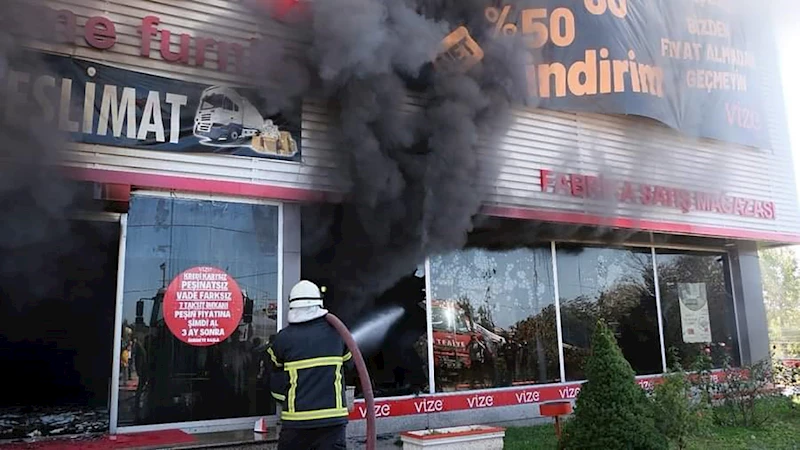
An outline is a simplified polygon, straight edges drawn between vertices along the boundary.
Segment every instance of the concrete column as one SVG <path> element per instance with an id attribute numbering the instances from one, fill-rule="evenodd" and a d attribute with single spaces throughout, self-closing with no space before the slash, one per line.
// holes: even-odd
<path id="1" fill-rule="evenodd" d="M 766 310 L 764 302 L 757 242 L 738 242 L 730 253 L 733 283 L 740 343 L 743 364 L 750 364 L 770 358 L 770 346 Z"/>
<path id="2" fill-rule="evenodd" d="M 278 299 L 282 306 L 283 327 L 287 326 L 288 312 L 288 298 L 291 288 L 300 280 L 301 270 L 301 222 L 300 205 L 293 203 L 283 203 L 283 210 L 283 293 L 282 298 Z"/>

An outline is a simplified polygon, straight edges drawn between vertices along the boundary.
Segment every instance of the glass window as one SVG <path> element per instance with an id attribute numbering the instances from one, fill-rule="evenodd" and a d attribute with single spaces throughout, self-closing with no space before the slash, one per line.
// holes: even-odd
<path id="1" fill-rule="evenodd" d="M 368 304 L 353 300 L 353 291 L 346 292 L 330 278 L 331 274 L 327 264 L 320 264 L 324 259 L 309 255 L 303 258 L 302 277 L 327 288 L 325 295 L 325 307 L 340 318 L 348 327 L 359 345 L 371 380 L 373 393 L 376 398 L 412 395 L 430 392 L 429 383 L 427 341 L 427 316 L 425 306 L 425 276 L 424 266 L 410 272 L 385 292 Z M 355 370 L 345 373 L 345 383 L 355 387 L 356 398 L 364 398 L 357 374 Z"/>
<path id="2" fill-rule="evenodd" d="M 123 308 L 122 367 L 120 381 L 119 424 L 123 426 L 230 418 L 274 414 L 275 406 L 264 388 L 263 357 L 265 344 L 277 333 L 278 241 L 278 206 L 140 196 L 136 194 L 130 201 Z"/>
<path id="3" fill-rule="evenodd" d="M 546 247 L 497 252 L 480 249 L 470 249 L 431 258 L 430 263 L 434 369 L 437 391 L 443 391 L 554 382 L 559 381 L 560 375 L 555 314 L 551 250 Z"/>
<path id="4" fill-rule="evenodd" d="M 624 249 L 559 244 L 557 248 L 557 260 L 566 378 L 570 380 L 585 380 L 583 365 L 589 352 L 591 337 L 597 320 L 602 318 L 612 327 L 623 353 L 638 375 L 662 373 L 662 364 L 651 250 L 630 248 Z"/>
<path id="5" fill-rule="evenodd" d="M 225 97 L 221 94 L 212 94 L 204 97 L 201 103 L 201 109 L 205 110 L 217 108 L 222 108 L 224 103 L 224 99 Z"/>
<path id="6" fill-rule="evenodd" d="M 715 366 L 720 368 L 728 357 L 735 366 L 740 363 L 733 302 L 729 280 L 728 259 L 723 255 L 717 254 L 662 250 L 657 251 L 657 257 L 660 292 L 664 322 L 664 337 L 669 366 L 674 365 L 676 355 L 684 367 L 691 368 L 700 353 L 704 352 L 710 355 Z"/>
<path id="7" fill-rule="evenodd" d="M 390 331 L 375 353 L 366 356 L 366 363 L 374 386 L 373 390 L 376 397 L 387 397 L 429 392 L 427 340 L 427 317 L 425 307 L 425 288 L 424 267 L 398 281 L 396 285 L 380 296 L 376 302 L 376 307 L 373 312 L 403 309 L 401 314 L 391 314 L 394 320 L 384 324 Z M 363 396 L 357 383 L 357 396 Z M 375 317 L 366 314 L 361 317 Z M 365 324 L 362 320 L 358 324 Z"/>

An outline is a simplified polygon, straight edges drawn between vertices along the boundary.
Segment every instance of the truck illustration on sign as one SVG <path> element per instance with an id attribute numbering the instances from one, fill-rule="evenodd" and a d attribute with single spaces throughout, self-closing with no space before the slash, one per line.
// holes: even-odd
<path id="1" fill-rule="evenodd" d="M 235 147 L 248 146 L 258 153 L 292 157 L 298 152 L 297 144 L 290 132 L 281 130 L 268 118 L 264 118 L 259 110 L 244 96 L 230 86 L 213 86 L 203 90 L 195 116 L 193 134 L 199 138 L 201 144 L 216 147 Z"/>

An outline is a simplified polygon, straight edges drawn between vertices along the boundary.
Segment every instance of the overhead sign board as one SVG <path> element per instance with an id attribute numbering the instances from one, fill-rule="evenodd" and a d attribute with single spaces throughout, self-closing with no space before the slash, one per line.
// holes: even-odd
<path id="1" fill-rule="evenodd" d="M 7 93 L 5 120 L 17 120 L 14 111 L 21 107 L 32 107 L 36 118 L 44 125 L 69 133 L 75 142 L 184 153 L 205 154 L 210 153 L 297 161 L 301 159 L 300 136 L 300 118 L 276 114 L 254 88 L 228 85 L 205 85 L 166 78 L 122 69 L 79 59 L 47 54 L 36 58 L 21 58 L 12 62 L 2 81 Z"/>

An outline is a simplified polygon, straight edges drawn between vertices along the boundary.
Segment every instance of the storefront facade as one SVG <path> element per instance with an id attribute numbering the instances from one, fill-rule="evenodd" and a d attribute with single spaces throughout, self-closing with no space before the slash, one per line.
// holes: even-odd
<path id="1" fill-rule="evenodd" d="M 772 141 L 768 149 L 689 137 L 643 118 L 516 108 L 510 129 L 501 136 L 485 137 L 481 158 L 497 170 L 497 178 L 485 182 L 485 228 L 476 230 L 467 249 L 429 258 L 416 274 L 423 286 L 427 329 L 416 348 L 428 380 L 423 395 L 382 398 L 376 404 L 380 432 L 537 418 L 540 403 L 576 397 L 593 324 L 601 317 L 613 324 L 624 353 L 646 386 L 680 358 L 684 365 L 706 350 L 719 368 L 727 357 L 735 364 L 763 359 L 769 352 L 757 250 L 761 244 L 800 243 L 800 218 L 779 85 L 769 84 L 776 108 L 763 121 Z M 111 432 L 177 428 L 193 431 L 250 428 L 257 417 L 268 416 L 275 422 L 275 405 L 260 385 L 259 349 L 284 325 L 287 289 L 301 277 L 301 206 L 313 202 L 336 202 L 349 188 L 337 175 L 339 161 L 325 106 L 307 98 L 298 119 L 270 117 L 244 94 L 228 90 L 248 83 L 240 70 L 254 39 L 282 39 L 302 52 L 302 43 L 279 27 L 264 29 L 233 1 L 158 2 L 110 0 L 97 10 L 92 2 L 51 1 L 58 35 L 70 42 L 39 42 L 32 44 L 82 90 L 102 98 L 96 118 L 87 112 L 71 116 L 68 107 L 52 118 L 77 137 L 67 153 L 66 168 L 75 178 L 105 186 L 107 195 L 126 205 L 116 216 L 120 227 L 109 407 Z M 205 315 L 177 315 L 175 303 L 199 300 L 188 282 L 225 282 L 218 292 L 240 300 L 241 309 Z M 273 141 L 234 146 L 219 143 L 198 152 L 204 138 L 227 143 L 247 135 L 251 107 L 259 124 L 275 125 Z M 203 114 L 212 110 L 232 114 L 228 128 L 202 130 Z M 363 433 L 364 405 L 358 402 L 351 416 L 353 434 Z M 497 241 L 500 230 L 515 232 L 516 249 Z M 169 120 L 161 115 L 157 101 L 171 104 Z M 419 102 L 411 95 L 409 109 Z"/>

